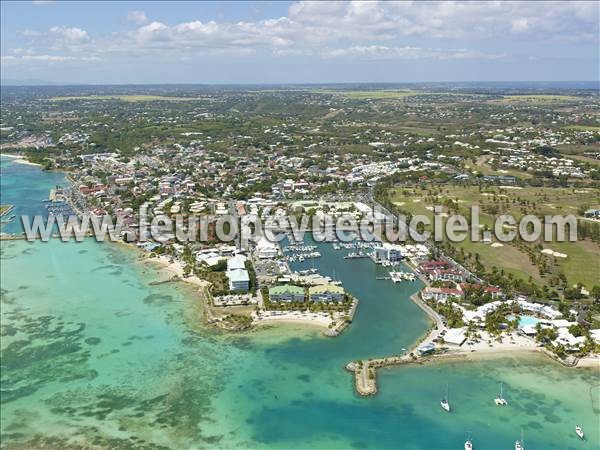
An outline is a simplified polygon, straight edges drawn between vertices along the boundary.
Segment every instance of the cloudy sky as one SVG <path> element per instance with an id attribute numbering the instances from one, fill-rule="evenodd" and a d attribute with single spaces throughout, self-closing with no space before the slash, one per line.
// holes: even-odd
<path id="1" fill-rule="evenodd" d="M 4 79 L 83 83 L 290 83 L 357 82 L 472 81 L 599 80 L 599 2 L 376 2 L 231 2 L 209 3 L 141 1 L 122 2 L 1 1 L 1 74 Z"/>

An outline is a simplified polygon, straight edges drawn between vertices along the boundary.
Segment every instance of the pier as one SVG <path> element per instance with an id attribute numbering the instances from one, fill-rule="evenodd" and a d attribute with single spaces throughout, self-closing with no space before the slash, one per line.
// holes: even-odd
<path id="1" fill-rule="evenodd" d="M 422 363 L 428 360 L 451 356 L 455 357 L 460 356 L 454 353 L 442 354 L 434 356 L 419 356 L 416 352 L 418 347 L 432 343 L 438 338 L 439 334 L 444 327 L 441 316 L 418 297 L 418 294 L 413 294 L 410 298 L 418 306 L 432 319 L 435 325 L 426 335 L 403 355 L 394 355 L 388 357 L 354 361 L 346 365 L 347 370 L 354 373 L 355 379 L 355 388 L 359 395 L 364 396 L 369 396 L 377 394 L 377 369 L 390 366 L 414 363 Z"/>
<path id="2" fill-rule="evenodd" d="M 344 256 L 344 259 L 354 259 L 369 258 L 369 255 L 365 253 L 362 253 L 358 252 L 360 253 L 349 253 L 348 255 Z"/>
<path id="3" fill-rule="evenodd" d="M 410 272 L 394 271 L 396 272 L 390 272 L 390 276 L 392 281 L 395 283 L 400 282 L 405 280 L 410 281 L 415 281 L 416 277 L 414 273 Z"/>

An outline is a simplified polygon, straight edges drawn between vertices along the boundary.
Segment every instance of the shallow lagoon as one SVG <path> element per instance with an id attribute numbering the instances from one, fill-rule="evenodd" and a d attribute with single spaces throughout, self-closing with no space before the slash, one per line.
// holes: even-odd
<path id="1" fill-rule="evenodd" d="M 374 280 L 381 270 L 365 260 L 345 260 L 327 244 L 320 250 L 324 256 L 314 263 L 323 273 L 336 276 L 361 302 L 354 325 L 337 339 L 325 338 L 315 328 L 298 326 L 274 327 L 230 336 L 204 327 L 199 320 L 201 312 L 193 289 L 181 282 L 150 286 L 150 281 L 168 278 L 156 268 L 139 260 L 137 251 L 89 241 L 80 244 L 1 242 L 2 393 L 1 416 L 2 446 L 8 448 L 40 446 L 63 448 L 80 444 L 95 444 L 101 448 L 391 448 L 410 449 L 461 448 L 468 432 L 472 433 L 476 449 L 512 448 L 523 427 L 527 449 L 599 448 L 598 421 L 600 417 L 599 374 L 590 370 L 568 370 L 541 357 L 519 357 L 464 363 L 450 363 L 386 369 L 379 372 L 380 395 L 365 400 L 353 392 L 352 376 L 342 368 L 348 360 L 401 352 L 425 331 L 429 322 L 408 297 L 419 285 Z M 448 382 L 454 413 L 446 415 L 437 404 Z M 505 409 L 492 405 L 501 381 L 510 406 Z M 589 440 L 580 443 L 573 432 L 576 423 L 583 424 Z"/>

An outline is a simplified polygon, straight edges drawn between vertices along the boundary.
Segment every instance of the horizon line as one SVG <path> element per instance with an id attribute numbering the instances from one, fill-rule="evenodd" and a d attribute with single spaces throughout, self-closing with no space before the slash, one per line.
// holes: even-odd
<path id="1" fill-rule="evenodd" d="M 600 80 L 469 80 L 447 81 L 353 81 L 335 82 L 331 81 L 325 82 L 273 82 L 269 83 L 257 82 L 236 82 L 230 83 L 208 82 L 154 82 L 110 83 L 64 82 L 42 81 L 38 83 L 33 81 L 29 82 L 22 80 L 24 84 L 19 84 L 20 80 L 0 79 L 0 85 L 8 87 L 68 87 L 72 86 L 76 87 L 95 86 L 313 86 L 336 85 L 399 85 L 403 84 L 410 85 L 435 84 L 474 84 L 478 83 L 487 84 L 513 83 L 518 84 L 528 83 L 532 84 L 557 83 L 591 83 L 598 84 L 600 89 Z"/>

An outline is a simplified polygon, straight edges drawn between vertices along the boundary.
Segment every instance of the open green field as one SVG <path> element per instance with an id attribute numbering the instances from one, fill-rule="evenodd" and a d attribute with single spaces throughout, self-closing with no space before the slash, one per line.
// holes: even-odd
<path id="1" fill-rule="evenodd" d="M 470 205 L 476 204 L 481 206 L 483 216 L 491 217 L 485 212 L 486 208 L 497 209 L 497 214 L 511 214 L 518 218 L 526 214 L 576 214 L 580 208 L 596 206 L 600 200 L 600 193 L 597 189 L 587 188 L 578 189 L 574 188 L 546 188 L 532 187 L 528 188 L 492 186 L 480 190 L 475 186 L 449 185 L 439 187 L 431 186 L 424 190 L 399 188 L 392 193 L 392 201 L 396 203 L 403 203 L 402 208 L 412 213 L 424 213 L 431 212 L 426 208 L 434 206 L 432 202 L 427 200 L 431 197 L 438 197 L 438 204 L 442 205 L 444 201 L 451 200 L 456 202 L 457 208 L 454 210 L 461 214 L 468 214 Z"/>
<path id="2" fill-rule="evenodd" d="M 340 96 L 351 99 L 396 99 L 419 95 L 436 96 L 465 96 L 474 97 L 479 96 L 479 94 L 475 94 L 452 92 L 431 92 L 407 90 L 346 90 L 324 89 L 316 89 L 311 92 L 322 94 L 327 94 Z"/>
<path id="3" fill-rule="evenodd" d="M 485 188 L 481 192 L 477 186 L 429 186 L 424 189 L 412 188 L 396 188 L 390 192 L 390 199 L 399 210 L 413 214 L 424 214 L 433 222 L 433 205 L 443 206 L 443 216 L 450 214 L 459 214 L 470 218 L 470 205 L 479 205 L 480 209 L 479 223 L 491 230 L 496 216 L 502 214 L 511 214 L 518 220 L 526 214 L 544 215 L 567 214 L 578 215 L 579 210 L 588 207 L 598 207 L 600 193 L 594 189 L 536 188 L 512 189 L 496 187 Z M 562 273 L 566 276 L 570 284 L 581 283 L 588 288 L 600 283 L 600 246 L 589 240 L 574 242 L 540 242 L 542 248 L 534 248 L 532 243 L 527 247 L 519 247 L 511 243 L 498 243 L 492 237 L 492 243 L 472 242 L 467 238 L 462 243 L 452 243 L 457 248 L 471 254 L 479 254 L 481 263 L 489 270 L 493 267 L 502 268 L 517 278 L 527 280 L 530 276 L 541 285 L 545 284 L 545 279 L 540 276 L 538 268 L 532 261 L 527 251 L 532 251 L 539 256 L 542 249 L 550 249 L 568 256 L 564 258 L 550 256 L 546 257 Z"/>
<path id="4" fill-rule="evenodd" d="M 505 175 L 514 176 L 523 179 L 531 178 L 534 176 L 532 174 L 525 171 L 521 171 L 516 169 L 498 170 L 494 170 L 489 164 L 489 160 L 494 157 L 487 155 L 483 155 L 478 157 L 476 162 L 472 165 L 467 163 L 465 166 L 466 169 L 486 175 Z"/>
<path id="5" fill-rule="evenodd" d="M 559 263 L 561 269 L 568 279 L 572 284 L 581 283 L 589 289 L 594 285 L 600 285 L 600 246 L 588 240 L 575 243 L 565 242 L 559 242 L 545 243 L 543 247 L 568 255 L 567 258 L 561 259 Z"/>
<path id="6" fill-rule="evenodd" d="M 198 98 L 151 95 L 91 95 L 87 96 L 62 96 L 49 98 L 52 101 L 85 100 L 117 100 L 129 102 L 159 101 L 157 100 L 166 101 L 189 101 L 198 100 Z"/>
<path id="7" fill-rule="evenodd" d="M 315 93 L 336 95 L 352 99 L 391 99 L 400 98 L 424 94 L 422 92 L 406 90 L 314 90 Z"/>
<path id="8" fill-rule="evenodd" d="M 591 131 L 600 132 L 600 126 L 584 125 L 570 125 L 562 128 L 582 131 Z"/>
<path id="9" fill-rule="evenodd" d="M 496 103 L 526 102 L 530 102 L 534 103 L 536 102 L 545 103 L 554 102 L 575 101 L 579 101 L 583 100 L 583 97 L 580 97 L 568 95 L 560 95 L 533 94 L 529 95 L 505 95 L 502 99 L 496 100 L 492 100 L 489 102 Z"/>

